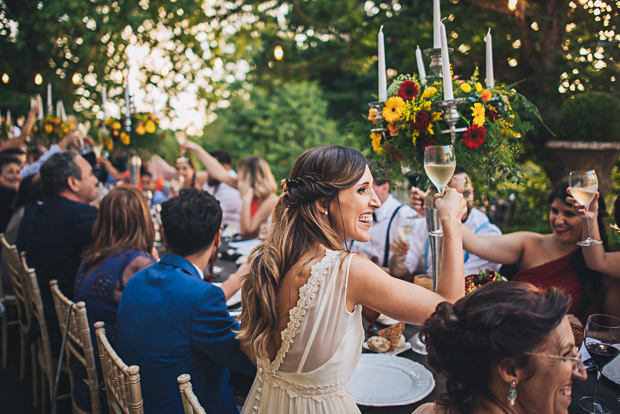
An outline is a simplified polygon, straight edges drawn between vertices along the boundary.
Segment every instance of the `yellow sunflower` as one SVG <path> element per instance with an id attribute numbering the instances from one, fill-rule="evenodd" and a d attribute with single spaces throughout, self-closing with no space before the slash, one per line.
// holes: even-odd
<path id="1" fill-rule="evenodd" d="M 383 155 L 384 151 L 380 144 L 381 142 L 381 134 L 373 132 L 372 134 L 371 132 L 371 136 L 373 151 L 379 155 Z"/>
<path id="2" fill-rule="evenodd" d="M 405 103 L 403 99 L 397 96 L 388 99 L 385 103 L 383 110 L 383 117 L 388 123 L 395 122 L 401 119 L 403 110 L 405 106 Z"/>
<path id="3" fill-rule="evenodd" d="M 155 132 L 157 127 L 154 121 L 149 120 L 148 122 L 147 120 L 145 127 L 145 131 L 148 133 L 153 133 Z"/>
<path id="4" fill-rule="evenodd" d="M 462 83 L 460 86 L 461 90 L 466 93 L 467 93 L 471 92 L 472 88 L 471 87 L 468 83 Z"/>

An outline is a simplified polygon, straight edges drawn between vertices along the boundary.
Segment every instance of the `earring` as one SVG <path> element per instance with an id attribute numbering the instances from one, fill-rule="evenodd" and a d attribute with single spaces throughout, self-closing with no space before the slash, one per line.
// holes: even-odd
<path id="1" fill-rule="evenodd" d="M 511 406 L 514 406 L 517 395 L 517 390 L 516 388 L 517 382 L 516 380 L 512 380 L 510 384 L 510 386 L 508 394 L 508 399 Z"/>
<path id="2" fill-rule="evenodd" d="M 328 215 L 328 211 L 327 210 L 323 210 L 319 212 L 323 213 L 321 214 Z"/>

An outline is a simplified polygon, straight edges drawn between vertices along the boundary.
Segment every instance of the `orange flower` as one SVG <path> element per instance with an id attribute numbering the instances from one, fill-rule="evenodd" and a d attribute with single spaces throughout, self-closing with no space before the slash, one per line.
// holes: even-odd
<path id="1" fill-rule="evenodd" d="M 370 121 L 376 125 L 378 125 L 378 123 L 375 118 L 378 114 L 378 110 L 375 108 L 371 108 L 369 109 L 368 120 Z"/>
<path id="2" fill-rule="evenodd" d="M 399 133 L 399 127 L 395 124 L 397 123 L 388 123 L 387 126 L 388 130 L 389 129 L 391 137 L 392 136 L 397 136 Z"/>
<path id="3" fill-rule="evenodd" d="M 490 90 L 486 89 L 482 91 L 480 97 L 482 102 L 485 103 L 487 102 L 492 98 L 492 94 Z"/>

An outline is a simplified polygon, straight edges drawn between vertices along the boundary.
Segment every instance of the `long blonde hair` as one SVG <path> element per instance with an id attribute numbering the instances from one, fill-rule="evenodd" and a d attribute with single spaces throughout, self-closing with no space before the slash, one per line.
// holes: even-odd
<path id="1" fill-rule="evenodd" d="M 238 179 L 238 185 L 239 189 L 242 194 L 249 188 L 253 189 L 255 196 L 262 199 L 277 191 L 277 184 L 268 164 L 263 158 L 256 156 L 247 156 L 240 159 L 237 165 Z"/>
<path id="2" fill-rule="evenodd" d="M 320 247 L 338 251 L 344 250 L 344 235 L 339 233 L 333 226 L 334 220 L 342 220 L 341 216 L 329 217 L 329 223 L 325 222 L 316 202 L 322 203 L 325 209 L 335 202 L 339 204 L 338 195 L 340 191 L 351 187 L 359 181 L 365 172 L 366 162 L 362 154 L 350 148 L 339 146 L 321 146 L 306 151 L 296 160 L 291 172 L 288 189 L 278 202 L 273 213 L 274 219 L 265 239 L 252 253 L 250 261 L 250 271 L 242 280 L 242 298 L 241 329 L 238 334 L 239 339 L 251 344 L 255 355 L 259 358 L 268 358 L 268 348 L 270 340 L 278 333 L 277 295 L 281 278 L 308 252 Z"/>

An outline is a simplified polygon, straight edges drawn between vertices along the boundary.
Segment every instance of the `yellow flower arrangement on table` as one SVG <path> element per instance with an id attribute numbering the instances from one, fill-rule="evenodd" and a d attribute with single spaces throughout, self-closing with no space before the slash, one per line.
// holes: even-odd
<path id="1" fill-rule="evenodd" d="M 115 118 L 108 118 L 104 121 L 100 121 L 99 128 L 99 139 L 102 145 L 110 151 L 117 145 L 124 147 L 130 147 L 136 149 L 145 149 L 154 146 L 163 136 L 158 132 L 159 124 L 159 120 L 155 117 L 153 113 L 136 113 L 131 115 L 131 128 L 129 132 L 125 130 L 125 117 L 119 119 Z"/>
<path id="2" fill-rule="evenodd" d="M 429 145 L 454 145 L 458 162 L 472 173 L 490 182 L 498 179 L 516 182 L 521 180 L 517 160 L 522 151 L 521 137 L 534 127 L 528 122 L 523 120 L 512 107 L 516 105 L 532 114 L 542 122 L 538 111 L 526 98 L 519 94 L 510 86 L 496 86 L 491 89 L 483 87 L 478 81 L 478 68 L 469 80 L 452 79 L 455 98 L 462 98 L 462 102 L 456 107 L 459 118 L 455 127 L 455 139 L 453 143 L 449 131 L 450 127 L 444 118 L 443 87 L 440 77 L 428 77 L 425 84 L 421 84 L 416 75 L 405 74 L 396 77 L 388 89 L 386 102 L 373 103 L 368 115 L 368 120 L 375 124 L 357 123 L 351 131 L 359 139 L 359 144 L 375 161 L 384 166 L 393 178 L 401 177 L 403 170 L 423 172 L 424 148 Z M 361 131 L 372 129 L 370 134 Z"/>
<path id="3" fill-rule="evenodd" d="M 76 127 L 68 122 L 63 122 L 61 118 L 48 115 L 43 119 L 44 120 L 37 121 L 33 127 L 33 131 L 36 138 L 41 143 L 45 145 L 49 145 L 57 142 L 64 138 L 71 129 Z"/>

